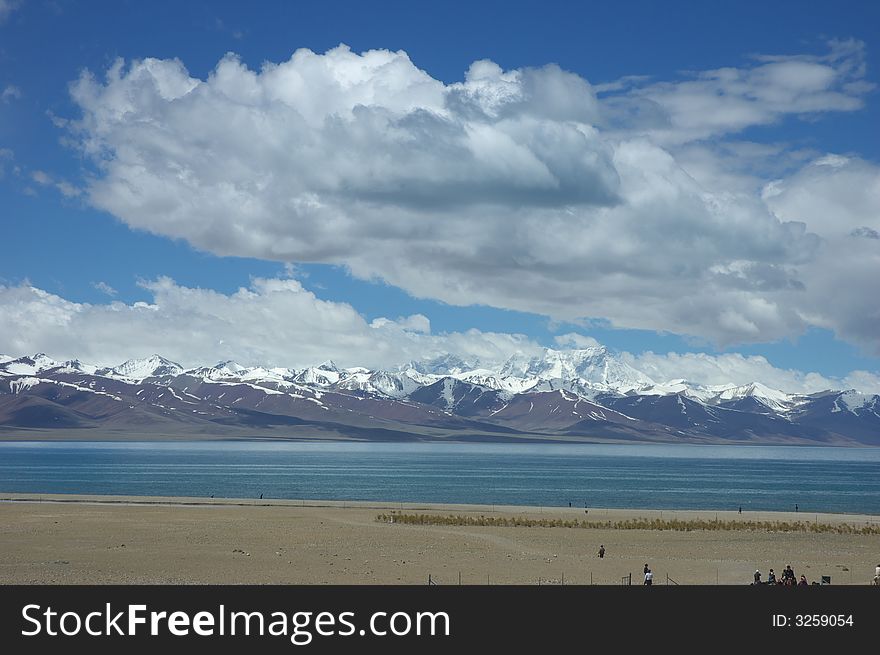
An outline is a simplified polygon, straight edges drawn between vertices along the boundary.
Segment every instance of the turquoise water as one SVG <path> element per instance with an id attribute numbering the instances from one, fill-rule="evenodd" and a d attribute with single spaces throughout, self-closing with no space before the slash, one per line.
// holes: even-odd
<path id="1" fill-rule="evenodd" d="M 880 514 L 880 449 L 787 447 L 638 445 L 517 445 L 242 442 L 131 443 L 51 442 L 0 442 L 0 492 L 14 492 L 189 496 L 198 497 L 289 498 L 495 504 L 627 508 L 692 509 L 794 510 L 796 503 L 800 511 Z"/>

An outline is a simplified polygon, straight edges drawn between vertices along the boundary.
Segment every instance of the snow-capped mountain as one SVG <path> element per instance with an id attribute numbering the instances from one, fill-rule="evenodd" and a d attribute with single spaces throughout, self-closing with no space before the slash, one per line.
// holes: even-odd
<path id="1" fill-rule="evenodd" d="M 475 440 L 524 439 L 632 441 L 880 444 L 880 397 L 843 389 L 806 395 L 789 393 L 755 382 L 744 385 L 705 385 L 682 379 L 654 380 L 603 347 L 574 350 L 546 349 L 537 356 L 516 355 L 499 364 L 469 363 L 451 354 L 382 371 L 359 367 L 341 368 L 331 361 L 300 369 L 243 365 L 230 361 L 187 369 L 157 354 L 102 369 L 76 360 L 57 361 L 42 353 L 23 357 L 0 355 L 0 435 L 25 431 L 39 436 L 46 430 L 95 430 L 117 435 L 292 436 L 308 438 L 319 436 L 387 440 L 438 438 Z"/>
<path id="2" fill-rule="evenodd" d="M 623 391 L 655 383 L 651 378 L 630 366 L 611 353 L 605 347 L 600 346 L 583 349 L 561 351 L 548 348 L 539 356 L 527 358 L 517 354 L 506 361 L 500 372 L 501 376 L 543 381 L 550 380 L 560 380 L 568 382 L 578 382 L 583 385 L 606 390 L 614 389 Z"/>
<path id="3" fill-rule="evenodd" d="M 183 367 L 157 354 L 154 354 L 146 358 L 129 360 L 112 368 L 106 368 L 95 370 L 97 375 L 138 381 L 154 377 L 165 377 L 178 375 L 184 371 Z"/>

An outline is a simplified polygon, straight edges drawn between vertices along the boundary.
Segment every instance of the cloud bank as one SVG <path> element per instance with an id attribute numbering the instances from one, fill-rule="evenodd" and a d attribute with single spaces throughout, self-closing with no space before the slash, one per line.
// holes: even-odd
<path id="1" fill-rule="evenodd" d="M 88 201 L 137 229 L 184 240 L 214 254 L 342 265 L 360 278 L 382 280 L 418 296 L 460 305 L 481 304 L 541 314 L 563 321 L 602 320 L 615 327 L 649 329 L 699 337 L 719 345 L 773 341 L 818 325 L 880 354 L 880 303 L 872 282 L 880 277 L 880 167 L 859 157 L 797 152 L 731 140 L 739 131 L 788 119 L 859 110 L 871 86 L 865 79 L 863 44 L 853 41 L 830 42 L 824 55 L 759 56 L 740 67 L 694 72 L 672 83 L 630 78 L 599 87 L 554 65 L 505 71 L 491 61 L 474 61 L 460 83 L 444 84 L 416 66 L 405 53 L 377 49 L 359 54 L 342 45 L 323 54 L 298 49 L 289 60 L 251 70 L 231 53 L 204 79 L 193 78 L 180 60 L 117 61 L 101 79 L 87 71 L 70 86 L 82 116 L 66 125 L 95 170 L 87 189 Z"/>
<path id="2" fill-rule="evenodd" d="M 167 277 L 140 283 L 152 296 L 151 302 L 91 304 L 75 303 L 27 284 L 0 287 L 0 353 L 17 356 L 42 351 L 59 360 L 75 358 L 98 365 L 112 366 L 131 358 L 158 353 L 189 367 L 230 359 L 242 364 L 299 368 L 332 359 L 339 365 L 390 369 L 408 362 L 452 354 L 468 361 L 498 366 L 512 355 L 538 356 L 543 347 L 522 335 L 476 331 L 433 334 L 429 319 L 422 315 L 367 321 L 348 304 L 321 300 L 294 279 L 254 279 L 251 285 L 228 295 L 205 289 L 183 287 Z M 651 353 L 620 353 L 624 360 L 658 381 L 680 378 L 703 384 L 745 384 L 757 381 L 790 392 L 811 392 L 829 389 L 854 388 L 867 393 L 880 393 L 880 375 L 858 370 L 839 380 L 815 374 L 776 368 L 760 356 Z M 556 337 L 557 348 L 585 348 L 599 345 L 594 338 L 574 332 Z"/>
<path id="3" fill-rule="evenodd" d="M 321 300 L 294 279 L 255 279 L 250 286 L 228 295 L 211 290 L 180 286 L 168 277 L 140 283 L 152 296 L 151 302 L 92 304 L 75 303 L 30 285 L 0 286 L 0 352 L 18 355 L 43 351 L 58 359 L 77 358 L 100 365 L 115 365 L 130 358 L 159 353 L 189 367 L 230 359 L 245 365 L 304 367 L 330 359 L 343 366 L 390 367 L 451 352 L 470 360 L 501 361 L 514 351 L 537 353 L 541 347 L 521 335 L 471 331 L 432 335 L 429 320 L 420 314 L 395 319 L 381 318 L 368 322 L 348 304 Z"/>

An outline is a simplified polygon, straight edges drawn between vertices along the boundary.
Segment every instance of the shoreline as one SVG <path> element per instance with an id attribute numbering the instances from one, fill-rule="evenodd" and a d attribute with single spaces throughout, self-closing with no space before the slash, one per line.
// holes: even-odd
<path id="1" fill-rule="evenodd" d="M 617 439 L 611 438 L 569 437 L 523 434 L 519 437 L 500 437 L 493 435 L 483 435 L 479 438 L 461 438 L 454 436 L 443 436 L 433 437 L 421 435 L 409 440 L 367 440 L 339 434 L 329 434 L 325 436 L 300 436 L 164 434 L 151 434 L 125 435 L 98 433 L 86 438 L 64 434 L 55 434 L 51 431 L 39 431 L 39 435 L 25 435 L 9 434 L 0 425 L 0 443 L 89 443 L 112 444 L 158 443 L 227 443 L 244 442 L 304 444 L 392 445 L 437 444 L 467 445 L 482 446 L 488 445 L 557 446 L 686 446 L 709 447 L 727 446 L 767 448 L 778 447 L 846 449 L 860 450 L 867 449 L 880 449 L 880 444 L 869 444 L 851 440 L 836 442 L 819 442 L 806 439 L 761 440 L 745 442 L 711 438 L 693 441 Z"/>
<path id="2" fill-rule="evenodd" d="M 88 504 L 93 505 L 163 507 L 271 507 L 380 510 L 393 511 L 418 511 L 473 514 L 482 513 L 506 515 L 573 517 L 592 520 L 662 519 L 744 521 L 789 521 L 814 522 L 832 525 L 843 523 L 880 525 L 880 514 L 765 510 L 733 510 L 646 508 L 583 507 L 462 503 L 435 503 L 398 501 L 258 498 L 120 495 L 116 494 L 83 494 L 7 492 L 0 491 L 0 503 L 59 504 Z"/>

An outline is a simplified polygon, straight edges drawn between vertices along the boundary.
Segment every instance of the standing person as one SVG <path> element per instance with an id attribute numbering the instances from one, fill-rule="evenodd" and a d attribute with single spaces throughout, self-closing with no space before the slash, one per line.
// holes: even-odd
<path id="1" fill-rule="evenodd" d="M 795 507 L 795 512 L 798 512 L 799 510 L 798 504 L 796 504 Z"/>
<path id="2" fill-rule="evenodd" d="M 742 508 L 743 507 L 739 506 L 738 512 L 741 516 L 742 512 Z"/>
<path id="3" fill-rule="evenodd" d="M 646 570 L 644 576 L 644 585 L 648 586 L 652 586 L 653 574 L 651 570 L 646 565 Z"/>
<path id="4" fill-rule="evenodd" d="M 650 570 L 648 565 L 649 564 L 645 563 L 643 571 L 643 575 L 644 573 L 646 575 L 649 571 Z"/>
<path id="5" fill-rule="evenodd" d="M 876 586 L 880 586 L 880 564 L 878 564 L 875 569 L 875 574 L 873 580 L 873 584 Z"/>
<path id="6" fill-rule="evenodd" d="M 604 558 L 605 553 L 605 549 L 604 545 L 600 545 L 600 547 L 597 554 L 599 558 Z"/>
<path id="7" fill-rule="evenodd" d="M 768 575 L 767 584 L 776 584 L 776 577 L 773 569 L 771 568 L 769 571 Z"/>
<path id="8" fill-rule="evenodd" d="M 754 584 L 757 585 L 761 584 L 761 575 L 760 571 L 756 569 L 755 573 L 754 574 Z"/>

